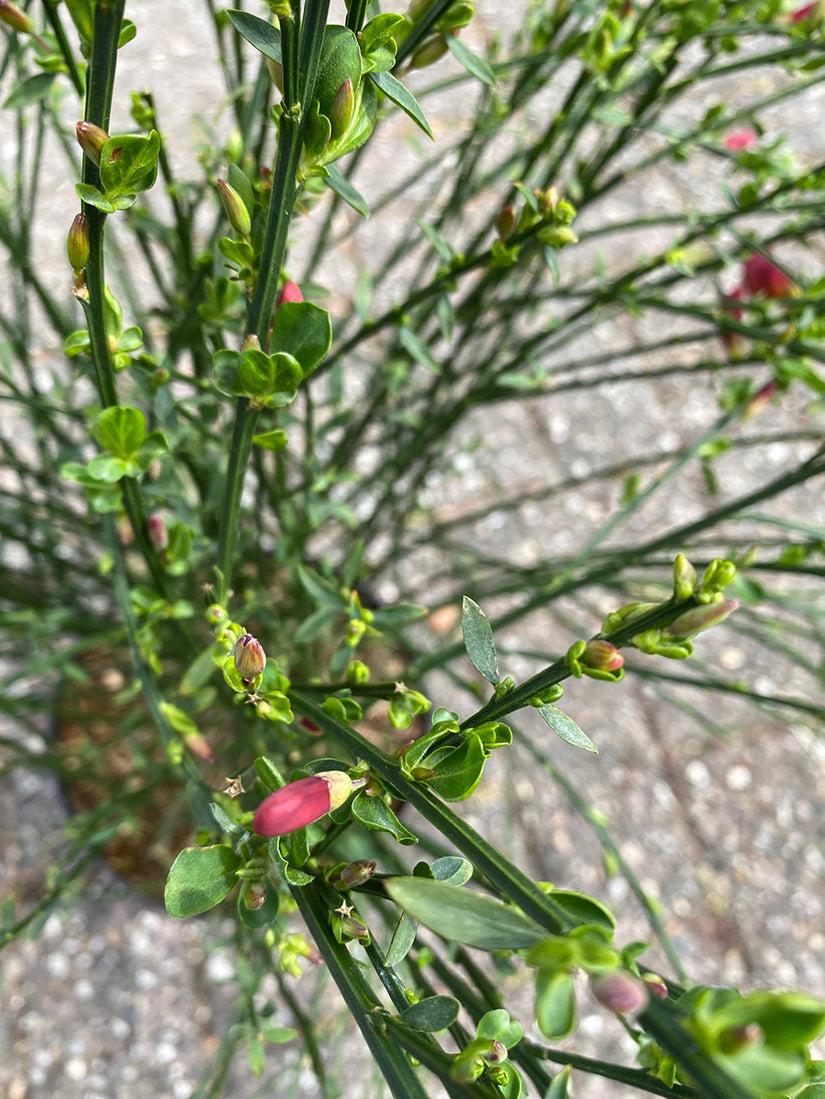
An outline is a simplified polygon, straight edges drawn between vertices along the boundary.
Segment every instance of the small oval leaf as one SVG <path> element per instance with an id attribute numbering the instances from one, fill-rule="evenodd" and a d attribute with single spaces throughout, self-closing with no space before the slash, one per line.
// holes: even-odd
<path id="1" fill-rule="evenodd" d="M 446 1030 L 456 1021 L 460 1008 L 459 1001 L 450 996 L 442 995 L 436 995 L 426 998 L 412 1005 L 401 1013 L 402 1021 L 415 1029 L 430 1033 Z"/>
<path id="2" fill-rule="evenodd" d="M 181 851 L 170 869 L 164 892 L 164 901 L 168 913 L 175 918 L 184 918 L 205 912 L 221 902 L 237 883 L 236 872 L 242 863 L 231 847 L 222 844 L 205 847 L 190 847 Z"/>

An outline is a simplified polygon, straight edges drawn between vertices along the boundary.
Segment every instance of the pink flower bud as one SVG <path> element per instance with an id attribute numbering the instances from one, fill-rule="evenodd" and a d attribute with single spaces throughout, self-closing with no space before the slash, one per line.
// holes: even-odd
<path id="1" fill-rule="evenodd" d="M 761 293 L 768 298 L 782 298 L 790 296 L 795 292 L 795 286 L 786 274 L 782 271 L 765 256 L 760 253 L 755 253 L 746 262 L 744 266 L 744 286 L 753 294 Z"/>
<path id="2" fill-rule="evenodd" d="M 748 127 L 729 131 L 724 140 L 724 145 L 727 150 L 731 152 L 740 152 L 752 146 L 757 141 L 757 134 L 752 128 Z"/>
<path id="3" fill-rule="evenodd" d="M 751 399 L 743 413 L 743 419 L 749 419 L 761 412 L 764 408 L 780 390 L 780 383 L 776 380 L 772 380 L 761 387 Z"/>
<path id="4" fill-rule="evenodd" d="M 256 811 L 252 824 L 252 830 L 258 835 L 269 837 L 284 835 L 313 823 L 340 806 L 347 800 L 354 786 L 346 771 L 325 771 L 288 784 L 276 791 L 264 800 Z"/>
<path id="5" fill-rule="evenodd" d="M 622 667 L 624 662 L 623 658 L 616 646 L 609 642 L 602 640 L 591 640 L 586 643 L 585 648 L 579 659 L 582 666 L 595 669 L 609 671 L 616 671 Z"/>
<path id="6" fill-rule="evenodd" d="M 825 16 L 825 3 L 821 0 L 812 0 L 814 1 L 803 5 L 792 12 L 790 16 L 790 22 L 795 25 L 802 23 L 810 23 L 812 27 Z"/>
<path id="7" fill-rule="evenodd" d="M 245 634 L 236 641 L 233 654 L 235 667 L 240 676 L 245 680 L 253 680 L 259 675 L 263 673 L 266 661 L 265 653 L 260 643 L 253 635 Z"/>
<path id="8" fill-rule="evenodd" d="M 218 178 L 217 185 L 220 198 L 231 226 L 240 236 L 249 237 L 251 230 L 251 217 L 246 205 L 238 192 L 223 180 Z"/>
<path id="9" fill-rule="evenodd" d="M 163 519 L 160 515 L 153 514 L 148 517 L 146 522 L 148 538 L 154 548 L 159 552 L 165 551 L 168 547 L 169 541 L 169 537 L 167 529 Z"/>
<path id="10" fill-rule="evenodd" d="M 303 302 L 304 298 L 300 288 L 294 281 L 286 281 L 282 287 L 277 300 L 277 307 L 288 302 Z"/>
<path id="11" fill-rule="evenodd" d="M 208 741 L 199 733 L 195 733 L 184 736 L 184 741 L 187 748 L 194 756 L 206 763 L 213 763 L 216 757 L 212 748 Z"/>
<path id="12" fill-rule="evenodd" d="M 643 974 L 643 979 L 649 992 L 660 999 L 667 999 L 668 995 L 668 989 L 665 980 L 659 975 L 655 973 L 650 972 Z"/>
<path id="13" fill-rule="evenodd" d="M 697 634 L 718 624 L 739 607 L 739 600 L 723 600 L 694 607 L 680 615 L 666 630 L 661 632 L 664 637 L 680 639 L 689 639 Z"/>
<path id="14" fill-rule="evenodd" d="M 90 247 L 89 242 L 89 233 L 87 217 L 83 213 L 79 213 L 74 218 L 67 237 L 67 254 L 71 267 L 76 271 L 83 270 L 88 260 Z"/>
<path id="15" fill-rule="evenodd" d="M 33 31 L 33 25 L 31 20 L 27 15 L 8 0 L 0 0 L 0 20 L 13 30 L 20 33 L 29 34 Z"/>
<path id="16" fill-rule="evenodd" d="M 632 975 L 622 972 L 613 972 L 592 980 L 591 987 L 595 998 L 607 1009 L 618 1015 L 632 1018 L 644 1011 L 649 1001 L 649 995 L 645 984 Z"/>
<path id="17" fill-rule="evenodd" d="M 103 148 L 110 138 L 107 132 L 97 125 L 84 121 L 79 121 L 76 126 L 76 138 L 84 153 L 95 165 L 99 166 L 101 153 Z"/>

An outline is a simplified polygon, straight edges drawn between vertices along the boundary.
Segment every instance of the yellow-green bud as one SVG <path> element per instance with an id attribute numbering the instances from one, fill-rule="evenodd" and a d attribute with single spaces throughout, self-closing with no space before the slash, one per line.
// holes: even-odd
<path id="1" fill-rule="evenodd" d="M 218 178 L 217 185 L 219 194 L 230 224 L 237 233 L 244 237 L 249 237 L 251 230 L 251 218 L 245 203 L 237 191 L 223 180 Z"/>
<path id="2" fill-rule="evenodd" d="M 697 582 L 696 570 L 684 554 L 680 553 L 675 558 L 673 571 L 674 579 L 674 596 L 678 602 L 683 602 L 692 596 L 695 590 Z"/>
<path id="3" fill-rule="evenodd" d="M 89 254 L 89 233 L 87 217 L 83 213 L 79 213 L 74 218 L 67 237 L 67 254 L 72 270 L 79 271 L 86 267 Z"/>
<path id="4" fill-rule="evenodd" d="M 439 33 L 428 39 L 413 52 L 410 62 L 411 68 L 421 68 L 426 67 L 434 63 L 444 56 L 448 49 L 445 37 Z"/>
<path id="5" fill-rule="evenodd" d="M 84 153 L 95 165 L 99 167 L 102 150 L 109 139 L 108 133 L 100 127 L 87 121 L 81 121 L 76 124 L 76 138 Z"/>

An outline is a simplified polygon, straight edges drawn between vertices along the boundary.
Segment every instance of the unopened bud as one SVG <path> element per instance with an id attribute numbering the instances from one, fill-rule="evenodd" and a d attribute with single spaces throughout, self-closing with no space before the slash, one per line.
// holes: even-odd
<path id="1" fill-rule="evenodd" d="M 67 253 L 70 264 L 74 271 L 79 271 L 86 267 L 89 255 L 89 233 L 87 217 L 84 213 L 79 213 L 74 218 L 67 237 Z"/>
<path id="2" fill-rule="evenodd" d="M 503 241 L 507 239 L 515 229 L 517 218 L 515 205 L 507 204 L 500 210 L 496 223 L 496 227 L 499 238 Z"/>
<path id="3" fill-rule="evenodd" d="M 216 757 L 212 748 L 208 741 L 199 733 L 192 733 L 184 736 L 184 741 L 188 750 L 199 759 L 208 763 L 213 763 Z"/>
<path id="4" fill-rule="evenodd" d="M 761 1027 L 755 1022 L 729 1028 L 721 1033 L 718 1038 L 720 1051 L 725 1054 L 733 1054 L 764 1040 L 764 1033 Z"/>
<path id="5" fill-rule="evenodd" d="M 300 303 L 304 300 L 302 292 L 298 284 L 292 281 L 286 281 L 282 287 L 277 300 L 277 306 L 279 307 L 285 303 L 294 302 Z"/>
<path id="6" fill-rule="evenodd" d="M 628 973 L 620 972 L 613 972 L 593 979 L 591 983 L 592 992 L 599 1003 L 614 1013 L 626 1017 L 635 1017 L 647 1007 L 649 1000 L 648 990 L 643 982 Z"/>
<path id="7" fill-rule="evenodd" d="M 13 30 L 20 33 L 29 34 L 33 32 L 33 24 L 28 15 L 7 0 L 0 0 L 0 20 Z"/>
<path id="8" fill-rule="evenodd" d="M 692 596 L 695 590 L 697 582 L 696 570 L 684 554 L 680 553 L 675 557 L 673 570 L 674 580 L 674 596 L 678 602 L 683 602 Z"/>
<path id="9" fill-rule="evenodd" d="M 156 514 L 148 516 L 146 524 L 149 540 L 154 548 L 161 553 L 168 548 L 169 540 L 168 530 L 162 517 Z"/>
<path id="10" fill-rule="evenodd" d="M 252 830 L 261 836 L 270 837 L 287 834 L 316 821 L 343 804 L 353 791 L 353 782 L 345 771 L 335 770 L 322 772 L 287 784 L 276 791 L 263 801 L 254 815 Z"/>
<path id="11" fill-rule="evenodd" d="M 266 900 L 267 896 L 267 889 L 265 884 L 261 882 L 249 883 L 244 896 L 243 904 L 247 910 L 254 911 L 262 907 Z"/>
<path id="12" fill-rule="evenodd" d="M 697 634 L 718 624 L 739 607 L 739 600 L 723 600 L 719 602 L 706 604 L 694 607 L 682 614 L 661 633 L 663 637 L 685 640 L 691 638 Z"/>
<path id="13" fill-rule="evenodd" d="M 283 69 L 281 64 L 265 56 L 264 60 L 271 80 L 281 94 L 283 94 L 284 87 L 283 78 Z"/>
<path id="14" fill-rule="evenodd" d="M 668 996 L 668 990 L 666 982 L 660 975 L 652 972 L 645 972 L 642 978 L 649 992 L 660 999 L 666 1000 Z"/>
<path id="15" fill-rule="evenodd" d="M 492 1039 L 489 1050 L 482 1054 L 485 1061 L 489 1064 L 494 1065 L 499 1064 L 507 1060 L 508 1056 L 507 1047 L 500 1040 Z"/>
<path id="16" fill-rule="evenodd" d="M 352 915 L 341 917 L 339 928 L 342 936 L 351 939 L 358 939 L 362 940 L 370 938 L 370 934 L 367 927 L 362 920 Z"/>
<path id="17" fill-rule="evenodd" d="M 348 664 L 346 674 L 347 682 L 353 685 L 365 684 L 369 682 L 370 676 L 370 669 L 364 662 L 355 660 L 357 661 L 352 661 Z"/>
<path id="18" fill-rule="evenodd" d="M 231 226 L 240 236 L 249 237 L 251 230 L 251 218 L 246 205 L 237 191 L 223 180 L 218 178 L 217 185 L 220 198 Z"/>
<path id="19" fill-rule="evenodd" d="M 332 138 L 336 139 L 346 132 L 352 120 L 355 107 L 355 95 L 352 80 L 348 77 L 339 87 L 331 104 L 328 114 L 332 129 Z"/>
<path id="20" fill-rule="evenodd" d="M 622 668 L 624 661 L 622 655 L 612 643 L 603 640 L 596 639 L 587 642 L 583 652 L 579 658 L 581 665 L 585 668 L 607 671 L 616 671 Z"/>
<path id="21" fill-rule="evenodd" d="M 108 133 L 100 127 L 90 122 L 81 121 L 76 124 L 76 138 L 84 153 L 97 167 L 100 163 L 100 158 L 103 148 L 109 139 Z"/>
<path id="22" fill-rule="evenodd" d="M 788 297 L 794 294 L 796 289 L 792 280 L 768 258 L 760 253 L 755 253 L 746 262 L 744 266 L 744 285 L 752 294 L 760 293 L 769 298 L 781 298 Z"/>
<path id="23" fill-rule="evenodd" d="M 364 884 L 374 875 L 377 865 L 374 860 L 359 859 L 350 863 L 342 869 L 338 879 L 338 883 L 342 889 L 349 890 Z"/>
<path id="24" fill-rule="evenodd" d="M 729 560 L 716 558 L 708 565 L 703 574 L 702 589 L 706 591 L 720 592 L 732 582 L 736 575 L 736 565 Z"/>
<path id="25" fill-rule="evenodd" d="M 260 350 L 261 348 L 260 342 L 256 334 L 251 334 L 245 337 L 242 347 L 242 352 L 250 350 Z"/>
<path id="26" fill-rule="evenodd" d="M 245 634 L 237 640 L 234 649 L 234 665 L 242 679 L 251 681 L 263 673 L 266 662 L 265 653 L 260 643 L 253 635 Z"/>
<path id="27" fill-rule="evenodd" d="M 439 60 L 449 50 L 444 35 L 438 34 L 428 39 L 413 52 L 410 62 L 411 68 L 421 68 L 429 66 Z"/>

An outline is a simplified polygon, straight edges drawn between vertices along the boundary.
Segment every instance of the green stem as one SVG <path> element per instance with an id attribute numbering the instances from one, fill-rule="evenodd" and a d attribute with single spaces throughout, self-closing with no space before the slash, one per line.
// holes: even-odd
<path id="1" fill-rule="evenodd" d="M 224 605 L 229 597 L 237 536 L 243 484 L 252 444 L 252 438 L 258 415 L 258 409 L 252 409 L 247 398 L 239 397 L 237 401 L 221 517 L 216 569 L 218 582 L 217 602 Z"/>
<path id="2" fill-rule="evenodd" d="M 47 20 L 58 44 L 59 51 L 67 67 L 70 79 L 79 96 L 83 97 L 85 89 L 83 76 L 78 67 L 70 44 L 61 20 L 58 8 L 58 3 L 51 0 L 46 0 L 44 6 Z"/>

